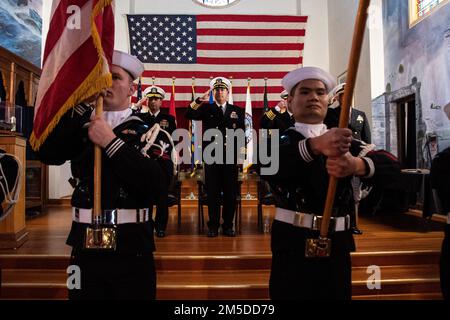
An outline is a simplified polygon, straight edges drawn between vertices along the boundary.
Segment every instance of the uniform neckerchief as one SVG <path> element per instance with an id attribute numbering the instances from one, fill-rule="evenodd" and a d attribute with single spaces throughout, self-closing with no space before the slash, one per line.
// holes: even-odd
<path id="1" fill-rule="evenodd" d="M 317 137 L 323 134 L 328 130 L 326 125 L 322 123 L 323 124 L 308 124 L 297 122 L 295 124 L 295 129 L 300 133 L 306 138 L 310 138 Z"/>
<path id="2" fill-rule="evenodd" d="M 132 113 L 132 108 L 128 108 L 120 111 L 104 111 L 103 113 L 103 117 L 105 120 L 111 127 L 113 129 L 120 124 L 126 120 Z"/>

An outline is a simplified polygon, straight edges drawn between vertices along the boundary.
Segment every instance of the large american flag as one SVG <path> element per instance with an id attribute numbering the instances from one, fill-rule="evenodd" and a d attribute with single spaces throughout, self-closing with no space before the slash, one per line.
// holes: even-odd
<path id="1" fill-rule="evenodd" d="M 171 92 L 172 78 L 175 77 L 176 103 L 177 107 L 187 107 L 191 100 L 192 77 L 195 77 L 195 89 L 198 95 L 208 90 L 211 77 L 222 76 L 229 78 L 233 83 L 233 103 L 244 108 L 246 99 L 247 79 L 251 77 L 251 87 L 253 108 L 262 108 L 265 79 L 267 77 L 267 85 L 269 106 L 273 106 L 280 100 L 281 80 L 286 73 L 301 66 L 304 44 L 306 16 L 240 15 L 127 15 L 131 54 L 135 55 L 146 65 L 142 81 L 143 88 L 153 84 L 160 86 L 167 92 Z M 166 97 L 164 104 L 167 107 L 170 97 Z"/>

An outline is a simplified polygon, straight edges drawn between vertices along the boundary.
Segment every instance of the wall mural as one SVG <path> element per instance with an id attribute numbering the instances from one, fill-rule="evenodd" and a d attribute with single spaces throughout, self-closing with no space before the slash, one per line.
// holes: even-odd
<path id="1" fill-rule="evenodd" d="M 428 136 L 435 134 L 437 138 L 439 151 L 450 145 L 450 120 L 444 112 L 445 107 L 450 101 L 450 4 L 445 5 L 417 24 L 409 29 L 408 0 L 391 1 L 383 0 L 383 18 L 385 57 L 385 78 L 387 86 L 387 94 L 373 101 L 374 115 L 374 125 L 379 124 L 380 128 L 374 127 L 374 131 L 378 129 L 386 133 L 386 141 L 381 141 L 383 137 L 378 137 L 380 144 L 389 145 L 389 123 L 381 128 L 381 120 L 390 118 L 389 112 L 392 96 L 401 96 L 402 91 L 408 92 L 416 90 L 416 104 L 418 127 L 418 136 L 418 150 L 424 151 Z M 427 166 L 427 159 L 422 165 Z"/>
<path id="2" fill-rule="evenodd" d="M 41 48 L 42 26 L 42 0 L 2 0 L 0 7 L 0 46 L 5 48 L 41 68 Z"/>

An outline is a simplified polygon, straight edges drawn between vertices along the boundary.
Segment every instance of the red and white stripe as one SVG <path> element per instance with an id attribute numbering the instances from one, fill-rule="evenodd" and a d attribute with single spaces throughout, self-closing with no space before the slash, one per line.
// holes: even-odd
<path id="1" fill-rule="evenodd" d="M 67 106 L 67 100 L 79 97 L 79 101 L 87 97 L 78 89 L 91 73 L 99 61 L 99 53 L 94 44 L 92 35 L 91 16 L 94 8 L 101 0 L 53 0 L 50 23 L 44 51 L 43 68 L 37 95 L 35 109 L 35 118 L 33 132 L 33 139 L 40 145 L 42 135 L 48 134 L 57 121 L 62 109 L 75 106 Z M 108 64 L 111 60 L 114 43 L 114 19 L 112 5 L 107 5 L 94 21 L 101 40 L 103 51 L 103 75 L 109 73 Z M 67 27 L 69 19 L 74 18 L 70 15 L 79 13 L 68 9 L 71 5 L 80 8 L 80 27 L 72 30 Z"/>
<path id="2" fill-rule="evenodd" d="M 302 16 L 225 15 L 197 15 L 197 64 L 146 64 L 142 80 L 143 90 L 148 86 L 153 84 L 153 77 L 155 77 L 155 85 L 161 86 L 166 92 L 171 92 L 172 77 L 175 77 L 176 95 L 176 107 L 186 107 L 190 103 L 191 93 L 192 77 L 195 77 L 195 88 L 198 96 L 208 90 L 210 79 L 221 75 L 232 80 L 234 104 L 245 108 L 247 84 L 247 78 L 251 78 L 251 97 L 253 108 L 263 108 L 264 78 L 268 78 L 267 83 L 269 106 L 274 106 L 281 100 L 280 95 L 282 91 L 281 80 L 286 73 L 302 65 L 306 17 Z M 169 107 L 170 95 L 164 101 L 164 106 Z"/>

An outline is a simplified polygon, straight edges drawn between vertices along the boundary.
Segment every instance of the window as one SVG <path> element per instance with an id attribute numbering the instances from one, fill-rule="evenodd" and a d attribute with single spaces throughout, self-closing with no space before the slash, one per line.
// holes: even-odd
<path id="1" fill-rule="evenodd" d="M 235 3 L 240 0 L 194 0 L 194 2 L 208 7 L 217 8 L 225 7 Z"/>
<path id="2" fill-rule="evenodd" d="M 449 0 L 409 0 L 409 18 L 410 16 L 409 23 L 410 27 L 412 27 L 424 19 L 428 16 L 434 11 L 448 3 L 449 3 Z"/>

